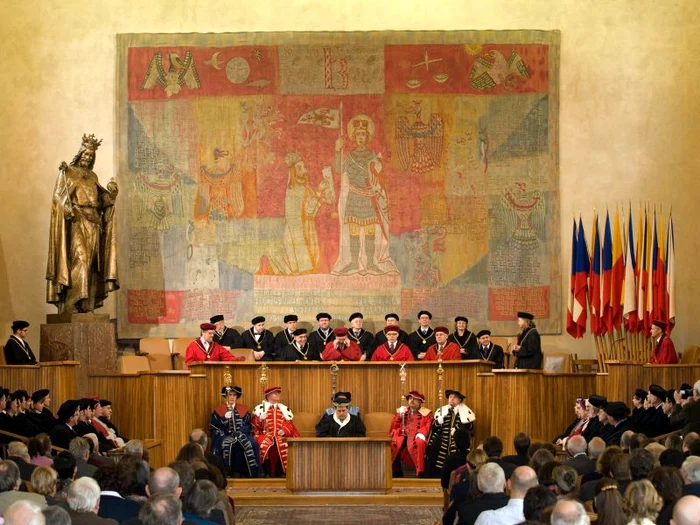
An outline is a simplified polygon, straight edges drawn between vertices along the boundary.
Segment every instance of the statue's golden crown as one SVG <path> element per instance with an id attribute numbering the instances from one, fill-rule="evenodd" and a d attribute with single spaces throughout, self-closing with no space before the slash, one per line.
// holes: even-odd
<path id="1" fill-rule="evenodd" d="M 84 133 L 82 140 L 82 144 L 86 149 L 90 149 L 94 151 L 101 145 L 102 139 L 97 140 L 94 134 L 88 135 Z"/>

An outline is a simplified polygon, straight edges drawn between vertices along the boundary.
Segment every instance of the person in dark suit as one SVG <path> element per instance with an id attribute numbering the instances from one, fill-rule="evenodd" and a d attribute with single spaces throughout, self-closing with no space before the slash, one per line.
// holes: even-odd
<path id="1" fill-rule="evenodd" d="M 529 436 L 525 433 L 517 433 L 513 441 L 516 455 L 503 456 L 502 460 L 517 466 L 525 466 L 529 464 L 528 450 L 531 443 Z"/>
<path id="2" fill-rule="evenodd" d="M 663 404 L 666 398 L 667 392 L 664 388 L 656 384 L 652 384 L 649 388 L 645 405 L 646 409 L 640 420 L 636 422 L 637 426 L 634 430 L 642 433 L 651 438 L 664 434 L 668 431 L 670 424 L 669 417 L 663 412 Z"/>
<path id="3" fill-rule="evenodd" d="M 297 328 L 298 316 L 293 314 L 284 315 L 283 321 L 285 325 L 285 329 L 276 334 L 274 341 L 275 350 L 279 356 L 283 349 L 294 342 L 294 332 Z"/>
<path id="4" fill-rule="evenodd" d="M 124 484 L 122 477 L 126 475 L 125 470 L 121 463 L 113 463 L 100 468 L 95 474 L 94 478 L 101 490 L 98 516 L 105 518 L 111 518 L 121 523 L 138 516 L 140 506 L 139 502 L 129 499 L 125 499 L 120 492 L 123 490 Z"/>
<path id="5" fill-rule="evenodd" d="M 458 509 L 458 525 L 473 525 L 482 511 L 499 509 L 505 506 L 508 502 L 509 498 L 505 493 L 505 474 L 502 468 L 498 464 L 492 463 L 487 463 L 480 468 L 477 475 L 477 481 L 478 487 L 482 494 L 480 497 L 463 502 Z"/>
<path id="6" fill-rule="evenodd" d="M 604 396 L 593 394 L 586 401 L 586 409 L 588 420 L 584 425 L 581 435 L 588 441 L 597 436 L 602 426 L 602 424 L 599 419 L 599 412 L 601 407 L 608 402 Z"/>
<path id="7" fill-rule="evenodd" d="M 333 318 L 329 313 L 321 312 L 316 315 L 316 317 L 319 327 L 308 335 L 308 341 L 311 348 L 320 355 L 328 342 L 332 342 L 335 338 L 333 330 L 330 326 L 330 322 Z"/>
<path id="8" fill-rule="evenodd" d="M 274 343 L 274 335 L 269 330 L 265 329 L 265 317 L 261 316 L 256 316 L 251 321 L 251 328 L 242 334 L 242 338 L 243 348 L 248 348 L 253 350 L 253 354 L 256 361 L 276 361 L 276 353 Z"/>
<path id="9" fill-rule="evenodd" d="M 477 359 L 491 361 L 495 363 L 494 369 L 504 369 L 504 349 L 499 345 L 497 345 L 490 340 L 491 330 L 482 330 L 477 333 L 476 338 L 478 342 L 478 346 L 472 351 L 473 353 L 469 359 Z"/>
<path id="10" fill-rule="evenodd" d="M 631 429 L 631 423 L 629 417 L 629 409 L 624 402 L 616 401 L 618 402 L 611 402 L 606 405 L 605 410 L 608 416 L 608 422 L 611 428 L 611 432 L 607 435 L 606 446 L 620 446 L 621 438 L 623 433 Z"/>
<path id="11" fill-rule="evenodd" d="M 69 487 L 67 496 L 68 510 L 73 525 L 119 525 L 116 520 L 109 518 L 103 518 L 97 515 L 100 504 L 100 488 L 97 482 L 91 478 L 84 477 L 75 480 Z"/>
<path id="12" fill-rule="evenodd" d="M 453 333 L 449 334 L 448 341 L 456 343 L 460 349 L 460 354 L 462 359 L 477 359 L 478 352 L 477 348 L 478 344 L 478 340 L 477 335 L 467 329 L 468 325 L 468 318 L 464 316 L 458 316 L 454 318 L 455 326 L 455 330 Z"/>
<path id="13" fill-rule="evenodd" d="M 294 341 L 278 351 L 277 360 L 292 362 L 299 361 L 303 362 L 308 361 L 321 361 L 321 355 L 317 353 L 317 348 L 311 346 L 308 342 L 307 330 L 304 328 L 296 328 L 293 334 Z"/>
<path id="14" fill-rule="evenodd" d="M 351 400 L 349 396 L 344 392 L 338 392 L 333 396 L 332 400 L 334 407 L 334 411 L 332 415 L 324 414 L 316 426 L 316 433 L 317 437 L 366 437 L 366 431 L 365 427 L 359 416 L 350 414 L 348 410 Z"/>
<path id="15" fill-rule="evenodd" d="M 31 404 L 26 414 L 27 418 L 42 432 L 49 433 L 56 424 L 56 419 L 49 408 L 51 400 L 49 389 L 41 389 L 31 394 Z"/>
<path id="16" fill-rule="evenodd" d="M 375 348 L 374 341 L 374 335 L 363 328 L 363 314 L 359 312 L 355 312 L 348 318 L 351 326 L 348 330 L 348 338 L 356 343 L 359 347 L 362 353 L 359 361 L 370 361 Z"/>
<path id="17" fill-rule="evenodd" d="M 79 400 L 68 400 L 62 404 L 57 413 L 58 418 L 58 422 L 52 429 L 50 433 L 50 438 L 53 445 L 60 448 L 69 449 L 71 440 L 78 436 L 72 428 L 78 423 L 79 411 Z"/>
<path id="18" fill-rule="evenodd" d="M 225 348 L 228 349 L 243 348 L 243 345 L 241 337 L 237 330 L 225 326 L 224 315 L 218 314 L 210 318 L 210 322 L 216 326 L 214 337 L 214 341 Z"/>
<path id="19" fill-rule="evenodd" d="M 26 339 L 26 334 L 30 325 L 27 321 L 19 320 L 15 320 L 11 326 L 12 334 L 5 345 L 4 350 L 6 365 L 36 365 L 37 361 Z"/>
<path id="20" fill-rule="evenodd" d="M 388 326 L 398 326 L 400 318 L 397 313 L 390 313 L 385 315 L 385 328 Z M 386 334 L 384 330 L 381 330 L 375 334 L 374 343 L 375 349 L 380 346 L 387 342 Z M 405 344 L 407 340 L 408 336 L 407 332 L 399 328 L 398 336 L 398 340 Z"/>
<path id="21" fill-rule="evenodd" d="M 587 443 L 584 437 L 580 435 L 575 435 L 566 441 L 566 449 L 570 456 L 571 456 L 564 464 L 575 469 L 579 476 L 582 476 L 594 471 L 596 466 L 594 461 L 587 456 Z"/>
<path id="22" fill-rule="evenodd" d="M 422 359 L 430 346 L 436 343 L 434 331 L 430 325 L 432 319 L 432 315 L 428 310 L 423 310 L 418 313 L 417 317 L 420 325 L 419 328 L 409 334 L 406 343 L 412 351 L 415 359 Z"/>
<path id="23" fill-rule="evenodd" d="M 534 315 L 527 312 L 518 312 L 517 315 L 518 326 L 521 330 L 517 338 L 517 343 L 513 348 L 513 354 L 516 356 L 515 369 L 541 369 L 543 356 L 541 348 L 541 344 L 540 335 L 536 328 L 534 321 Z"/>
<path id="24" fill-rule="evenodd" d="M 486 439 L 483 444 L 483 451 L 487 454 L 489 463 L 496 463 L 503 469 L 506 479 L 510 479 L 512 472 L 516 469 L 515 465 L 504 461 L 501 457 L 503 450 L 503 444 L 500 438 L 492 436 Z"/>
<path id="25" fill-rule="evenodd" d="M 129 441 L 128 438 L 120 434 L 117 428 L 113 423 L 111 419 L 113 414 L 112 401 L 105 399 L 100 399 L 99 403 L 102 409 L 102 414 L 99 418 L 105 425 L 113 431 L 117 438 L 119 438 L 125 443 Z"/>
<path id="26" fill-rule="evenodd" d="M 37 466 L 31 463 L 31 459 L 29 455 L 27 447 L 24 443 L 18 441 L 14 441 L 9 443 L 7 450 L 7 459 L 14 462 L 18 466 L 21 480 L 24 481 L 31 481 L 31 476 L 33 472 L 37 467 Z"/>

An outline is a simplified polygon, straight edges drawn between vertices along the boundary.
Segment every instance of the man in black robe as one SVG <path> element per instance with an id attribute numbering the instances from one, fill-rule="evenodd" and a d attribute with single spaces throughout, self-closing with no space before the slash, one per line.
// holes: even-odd
<path id="1" fill-rule="evenodd" d="M 363 328 L 363 314 L 359 312 L 355 312 L 349 317 L 349 321 L 352 327 L 348 330 L 348 337 L 358 345 L 362 353 L 359 361 L 369 361 L 375 348 L 374 343 L 374 335 Z"/>
<path id="2" fill-rule="evenodd" d="M 243 342 L 241 337 L 237 330 L 225 326 L 225 320 L 224 315 L 220 314 L 210 317 L 210 323 L 215 324 L 214 342 L 215 342 L 229 350 L 232 349 L 243 348 Z"/>
<path id="3" fill-rule="evenodd" d="M 366 429 L 359 415 L 353 415 L 349 413 L 348 407 L 351 401 L 350 397 L 344 392 L 337 392 L 332 399 L 334 407 L 334 411 L 332 415 L 324 414 L 319 422 L 316 426 L 316 433 L 317 437 L 366 437 Z"/>
<path id="4" fill-rule="evenodd" d="M 112 403 L 110 400 L 104 399 L 100 399 L 99 403 L 102 408 L 102 414 L 98 419 L 105 424 L 109 428 L 114 431 L 115 435 L 126 443 L 130 439 L 120 434 L 117 428 L 111 420 L 113 412 Z"/>
<path id="5" fill-rule="evenodd" d="M 445 390 L 448 403 L 435 411 L 429 437 L 425 465 L 425 478 L 440 478 L 446 457 L 450 454 L 456 453 L 457 449 L 454 439 L 454 434 L 457 429 L 462 428 L 472 431 L 474 427 L 475 415 L 470 408 L 463 403 L 465 395 L 455 390 Z"/>
<path id="6" fill-rule="evenodd" d="M 323 312 L 317 314 L 316 319 L 318 323 L 318 328 L 309 334 L 308 339 L 309 344 L 316 354 L 317 352 L 319 356 L 324 350 L 327 343 L 332 341 L 336 338 L 330 325 L 332 318 L 330 314 Z"/>
<path id="7" fill-rule="evenodd" d="M 491 361 L 495 363 L 494 369 L 504 369 L 504 353 L 503 348 L 499 345 L 497 345 L 490 340 L 491 330 L 482 330 L 475 335 L 479 343 L 476 349 L 474 358 L 478 359 Z"/>
<path id="8" fill-rule="evenodd" d="M 460 355 L 462 359 L 479 359 L 477 349 L 478 343 L 476 334 L 468 330 L 468 318 L 464 316 L 458 316 L 454 318 L 455 326 L 455 331 L 448 336 L 448 341 L 456 343 L 460 348 Z"/>
<path id="9" fill-rule="evenodd" d="M 290 344 L 287 345 L 278 352 L 278 361 L 287 361 L 291 362 L 298 361 L 320 361 L 321 359 L 320 354 L 316 353 L 315 348 L 312 348 L 308 342 L 307 330 L 303 328 L 298 328 L 293 332 L 294 341 Z"/>
<path id="10" fill-rule="evenodd" d="M 588 421 L 585 425 L 581 433 L 588 443 L 593 438 L 598 436 L 603 424 L 599 419 L 599 413 L 601 408 L 607 403 L 607 399 L 603 396 L 593 394 L 586 401 L 586 410 L 588 417 Z"/>
<path id="11" fill-rule="evenodd" d="M 628 418 L 629 412 L 628 406 L 623 402 L 617 401 L 619 402 L 609 402 L 605 407 L 605 411 L 608 417 L 608 423 L 611 429 L 607 434 L 605 439 L 607 447 L 615 445 L 616 446 L 620 446 L 621 438 L 623 433 L 631 429 L 630 419 Z"/>
<path id="12" fill-rule="evenodd" d="M 254 357 L 256 361 L 273 361 L 277 359 L 274 343 L 274 335 L 269 330 L 265 329 L 265 317 L 261 316 L 256 316 L 251 321 L 252 326 L 242 334 L 243 347 L 248 348 L 253 350 Z"/>
<path id="13" fill-rule="evenodd" d="M 294 343 L 294 333 L 297 328 L 298 319 L 297 315 L 292 314 L 284 316 L 283 320 L 286 327 L 275 336 L 274 341 L 275 350 L 278 355 L 279 356 L 284 348 Z"/>
<path id="14" fill-rule="evenodd" d="M 651 438 L 662 435 L 668 432 L 670 425 L 670 419 L 663 411 L 663 404 L 666 398 L 667 393 L 664 388 L 657 384 L 653 384 L 649 387 L 645 405 L 645 412 L 637 423 L 637 427 L 633 430 L 640 432 Z"/>
<path id="15" fill-rule="evenodd" d="M 61 405 L 58 410 L 57 415 L 58 422 L 53 428 L 50 433 L 50 438 L 52 445 L 68 450 L 71 440 L 78 437 L 74 429 L 75 425 L 78 424 L 80 400 L 68 400 Z"/>
<path id="16" fill-rule="evenodd" d="M 17 320 L 11 325 L 12 334 L 5 345 L 4 350 L 6 365 L 36 365 L 37 361 L 26 339 L 27 330 L 30 325 L 27 321 Z"/>
<path id="17" fill-rule="evenodd" d="M 517 338 L 517 343 L 513 348 L 513 354 L 516 356 L 515 369 L 541 369 L 543 357 L 541 345 L 540 335 L 536 328 L 534 321 L 534 315 L 527 312 L 518 312 L 517 317 L 518 325 L 521 330 Z"/>
<path id="18" fill-rule="evenodd" d="M 49 408 L 51 401 L 49 389 L 42 389 L 34 392 L 31 396 L 31 403 L 29 408 L 26 413 L 27 418 L 42 432 L 49 433 L 57 423 L 56 419 Z"/>
<path id="19" fill-rule="evenodd" d="M 430 326 L 432 315 L 429 311 L 424 310 L 419 312 L 417 316 L 420 325 L 419 328 L 408 335 L 406 343 L 412 351 L 415 359 L 422 360 L 429 347 L 436 343 L 434 331 Z"/>
<path id="20" fill-rule="evenodd" d="M 400 320 L 398 314 L 394 313 L 390 313 L 385 315 L 385 328 L 389 326 L 398 326 Z M 375 349 L 380 346 L 387 342 L 386 334 L 385 334 L 384 330 L 381 330 L 375 334 L 374 339 L 374 347 Z M 405 344 L 408 338 L 408 334 L 403 330 L 399 328 L 398 337 L 398 341 L 399 341 Z"/>

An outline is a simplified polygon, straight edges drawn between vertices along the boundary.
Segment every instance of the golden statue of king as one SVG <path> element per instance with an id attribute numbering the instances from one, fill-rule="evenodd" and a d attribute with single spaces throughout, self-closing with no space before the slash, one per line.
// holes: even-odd
<path id="1" fill-rule="evenodd" d="M 47 302 L 57 306 L 59 313 L 84 313 L 93 311 L 101 306 L 108 293 L 119 289 L 116 256 L 116 235 L 114 227 L 114 205 L 118 192 L 117 184 L 113 180 L 105 188 L 100 185 L 97 175 L 93 171 L 96 151 L 102 141 L 96 139 L 94 135 L 83 135 L 82 146 L 69 165 L 61 163 L 53 195 L 51 214 L 47 271 Z"/>

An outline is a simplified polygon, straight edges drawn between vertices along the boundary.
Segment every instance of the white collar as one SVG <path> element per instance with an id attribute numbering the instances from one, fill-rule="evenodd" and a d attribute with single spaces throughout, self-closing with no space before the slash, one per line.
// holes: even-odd
<path id="1" fill-rule="evenodd" d="M 115 491 L 111 491 L 107 490 L 106 491 L 102 490 L 100 494 L 102 496 L 112 496 L 117 497 L 121 499 L 124 499 L 119 493 Z"/>
<path id="2" fill-rule="evenodd" d="M 206 342 L 203 338 L 204 337 L 199 337 L 200 341 L 205 348 L 207 348 L 209 347 L 211 343 Z"/>
<path id="3" fill-rule="evenodd" d="M 11 337 L 15 338 L 23 347 L 26 347 L 25 341 L 21 338 L 13 334 L 12 335 Z"/>
<path id="4" fill-rule="evenodd" d="M 340 426 L 339 430 L 341 429 L 349 423 L 351 418 L 350 414 L 348 414 L 348 416 L 344 421 L 340 421 L 337 417 L 337 416 L 335 412 L 333 414 L 333 418 L 335 422 Z"/>

